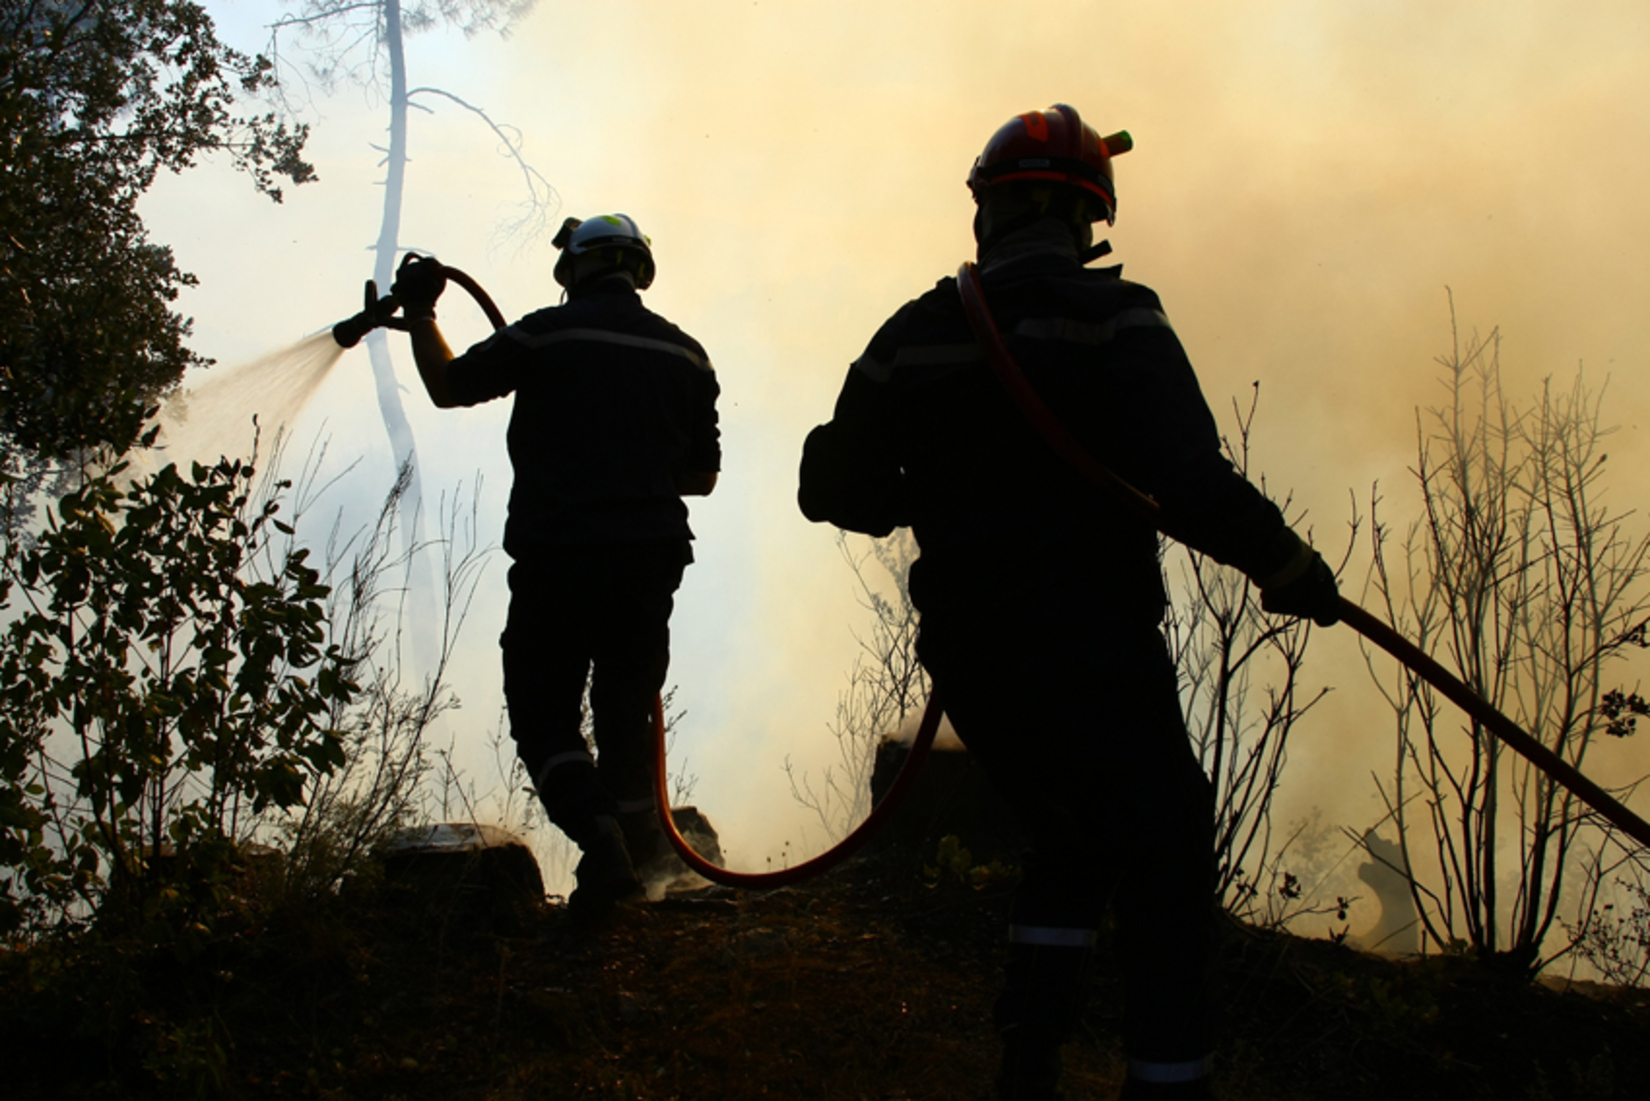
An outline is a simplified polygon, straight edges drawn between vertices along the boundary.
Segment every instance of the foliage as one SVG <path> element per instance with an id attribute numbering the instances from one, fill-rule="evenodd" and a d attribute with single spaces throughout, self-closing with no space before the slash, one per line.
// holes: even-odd
<path id="1" fill-rule="evenodd" d="M 346 83 L 386 91 L 392 78 L 385 68 L 391 52 L 399 50 L 402 38 L 446 25 L 459 29 L 467 38 L 487 29 L 507 35 L 515 22 L 529 11 L 536 0 L 366 0 L 297 0 L 292 13 L 283 16 L 270 27 L 269 55 L 281 62 L 280 42 L 282 35 L 294 35 L 305 45 L 308 78 L 327 93 Z"/>
<path id="2" fill-rule="evenodd" d="M 1605 982 L 1635 988 L 1650 986 L 1650 889 L 1641 870 L 1636 879 L 1618 879 L 1619 897 L 1625 899 L 1625 912 L 1618 911 L 1615 901 L 1601 904 L 1583 929 L 1570 931 L 1577 944 L 1577 952 L 1595 967 Z"/>
<path id="3" fill-rule="evenodd" d="M 288 547 L 263 575 L 250 568 L 285 526 L 275 496 L 253 501 L 251 464 L 226 459 L 211 467 L 195 464 L 186 478 L 172 465 L 122 489 L 123 464 L 61 499 L 46 531 L 30 545 L 7 544 L 1 582 L 10 618 L 0 645 L 0 931 L 76 919 L 111 901 L 133 914 L 176 899 L 151 872 L 168 857 L 187 865 L 167 878 L 171 886 L 197 872 L 210 883 L 263 814 L 302 803 L 307 785 L 345 762 L 345 739 L 333 720 L 355 695 L 351 656 L 326 637 L 326 589 L 304 549 Z"/>
<path id="4" fill-rule="evenodd" d="M 1165 570 L 1176 595 L 1165 621 L 1165 634 L 1179 675 L 1181 695 L 1193 746 L 1215 789 L 1217 892 L 1223 906 L 1245 919 L 1276 928 L 1307 912 L 1337 912 L 1345 920 L 1346 899 L 1327 910 L 1317 909 L 1311 895 L 1284 865 L 1285 855 L 1305 826 L 1280 839 L 1274 833 L 1272 806 L 1287 759 L 1287 742 L 1300 720 L 1328 691 L 1324 687 L 1308 694 L 1300 683 L 1313 624 L 1306 618 L 1268 616 L 1261 608 L 1258 589 L 1246 576 L 1199 553 L 1164 540 Z M 1251 431 L 1259 399 L 1257 384 L 1247 411 L 1235 407 L 1237 436 L 1227 440 L 1228 455 L 1241 475 L 1248 476 Z"/>
<path id="5" fill-rule="evenodd" d="M 33 455 L 56 460 L 102 444 L 121 450 L 135 441 L 147 406 L 174 387 L 186 367 L 204 362 L 183 346 L 190 324 L 171 309 L 180 288 L 195 281 L 176 267 L 170 250 L 150 240 L 136 206 L 161 169 L 179 173 L 207 153 L 226 152 L 259 190 L 279 202 L 278 177 L 302 184 L 314 176 L 301 154 L 307 128 L 290 128 L 270 114 L 245 119 L 231 114 L 234 100 L 264 91 L 272 79 L 271 62 L 242 55 L 218 42 L 211 18 L 191 0 L 87 1 L 27 0 L 0 11 L 0 288 L 0 427 L 14 467 Z"/>
<path id="6" fill-rule="evenodd" d="M 982 865 L 976 863 L 972 853 L 956 835 L 948 834 L 938 840 L 933 864 L 924 863 L 922 870 L 923 881 L 930 886 L 937 886 L 952 881 L 978 891 L 997 884 L 1012 882 L 1017 876 L 1017 872 L 996 859 Z"/>
<path id="7" fill-rule="evenodd" d="M 284 892 L 290 902 L 325 896 L 358 871 L 388 838 L 420 816 L 429 767 L 426 736 L 439 719 L 460 703 L 448 685 L 447 673 L 486 558 L 477 541 L 475 486 L 468 494 L 441 498 L 439 541 L 410 551 L 398 551 L 400 504 L 410 485 L 411 469 L 404 465 L 372 524 L 345 541 L 335 535 L 325 548 L 323 575 L 333 583 L 326 621 L 333 643 L 356 660 L 352 673 L 359 687 L 351 699 L 335 701 L 328 720 L 342 737 L 343 758 L 340 767 L 315 778 L 304 801 L 274 823 L 286 855 Z M 440 554 L 439 623 L 431 625 L 425 638 L 434 662 L 416 678 L 409 675 L 403 648 L 406 594 L 416 575 L 414 555 L 426 552 Z M 300 513 L 309 500 L 314 481 L 312 463 L 301 480 Z"/>
<path id="8" fill-rule="evenodd" d="M 1371 590 L 1392 623 L 1424 649 L 1435 650 L 1473 690 L 1578 769 L 1599 737 L 1628 735 L 1642 700 L 1609 687 L 1610 670 L 1642 633 L 1650 602 L 1646 578 L 1650 539 L 1604 503 L 1603 396 L 1589 390 L 1579 373 L 1566 391 L 1545 383 L 1529 407 L 1515 407 L 1501 387 L 1498 331 L 1462 342 L 1457 331 L 1450 353 L 1440 358 L 1448 401 L 1418 419 L 1416 479 L 1422 510 L 1394 557 L 1388 527 L 1374 523 Z M 1501 957 L 1519 968 L 1538 968 L 1571 946 L 1542 958 L 1543 942 L 1560 913 L 1577 859 L 1586 863 L 1585 879 L 1597 883 L 1609 850 L 1609 828 L 1572 795 L 1472 720 L 1460 738 L 1458 720 L 1419 677 L 1403 669 L 1390 676 L 1373 672 L 1395 718 L 1397 761 L 1383 796 L 1401 832 L 1405 865 L 1425 878 L 1416 844 L 1437 861 L 1429 885 L 1414 886 L 1426 939 L 1444 951 L 1459 943 L 1481 957 Z"/>
<path id="9" fill-rule="evenodd" d="M 24 1019 L 59 1064 L 91 1052 L 107 1077 L 145 1095 L 216 1097 L 238 1092 L 230 1075 L 250 1036 L 267 1026 L 271 989 L 291 983 L 271 956 L 289 942 L 305 944 L 314 968 L 338 970 L 349 933 L 335 913 L 372 897 L 374 851 L 414 812 L 426 772 L 423 738 L 436 717 L 457 703 L 441 676 L 466 615 L 481 561 L 471 512 L 443 509 L 444 540 L 423 549 L 442 553 L 448 610 L 437 672 L 408 688 L 399 674 L 400 615 L 387 598 L 403 593 L 409 563 L 390 552 L 405 470 L 373 525 L 343 540 L 336 524 L 317 571 L 295 528 L 319 497 L 314 460 L 293 484 L 265 477 L 254 492 L 251 464 L 226 461 L 183 477 L 172 466 L 125 489 L 118 469 L 67 498 L 43 538 L 7 548 L 2 582 L 16 603 L 11 631 L 0 641 L 0 906 L 0 981 L 30 1006 L 3 1030 L 15 1033 Z M 244 994 L 237 973 L 259 974 L 259 993 Z M 122 788 L 131 773 L 142 774 L 135 798 Z M 275 518 L 290 500 L 290 523 Z"/>

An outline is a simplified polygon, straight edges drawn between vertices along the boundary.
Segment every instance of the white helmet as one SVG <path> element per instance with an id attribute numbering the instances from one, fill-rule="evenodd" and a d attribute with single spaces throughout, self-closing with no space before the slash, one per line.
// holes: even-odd
<path id="1" fill-rule="evenodd" d="M 551 244 L 563 251 L 553 271 L 556 282 L 565 287 L 611 270 L 626 270 L 634 276 L 637 289 L 646 289 L 653 281 L 655 270 L 649 239 L 629 216 L 624 214 L 608 214 L 585 220 L 567 218 Z M 582 257 L 593 257 L 592 263 L 578 263 Z"/>

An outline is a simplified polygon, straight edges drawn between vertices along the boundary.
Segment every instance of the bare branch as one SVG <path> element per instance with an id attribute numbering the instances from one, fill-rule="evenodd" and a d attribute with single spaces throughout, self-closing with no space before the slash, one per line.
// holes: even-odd
<path id="1" fill-rule="evenodd" d="M 485 123 L 499 139 L 502 155 L 512 160 L 520 172 L 528 198 L 520 205 L 521 213 L 512 221 L 501 223 L 495 234 L 495 241 L 518 238 L 518 251 L 523 250 L 543 233 L 561 206 L 560 197 L 544 176 L 523 158 L 521 132 L 517 128 L 498 123 L 483 109 L 446 90 L 433 87 L 419 87 L 408 91 L 408 98 L 424 94 L 442 97 L 473 113 Z"/>

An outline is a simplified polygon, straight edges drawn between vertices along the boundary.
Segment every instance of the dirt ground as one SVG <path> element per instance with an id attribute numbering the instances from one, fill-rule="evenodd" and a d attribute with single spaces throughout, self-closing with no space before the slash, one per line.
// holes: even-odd
<path id="1" fill-rule="evenodd" d="M 989 1023 L 1012 875 L 933 882 L 912 859 L 890 855 L 862 860 L 800 887 L 764 893 L 706 889 L 627 910 L 600 934 L 577 930 L 557 899 L 502 921 L 468 909 L 383 893 L 261 923 L 183 965 L 159 955 L 41 981 L 41 971 L 6 970 L 2 1014 L 8 1097 L 225 1097 L 397 1101 L 811 1098 L 824 1101 L 974 1099 L 984 1095 L 997 1052 Z M 1560 993 L 1462 958 L 1393 963 L 1337 945 L 1231 926 L 1223 932 L 1222 971 L 1226 1024 L 1217 1084 L 1227 1100 L 1650 1098 L 1650 991 L 1627 991 L 1607 999 Z M 1067 1051 L 1072 1099 L 1111 1098 L 1121 1075 L 1120 990 L 1110 963 L 1103 965 L 1082 1035 Z M 130 972 L 124 987 L 105 979 Z"/>

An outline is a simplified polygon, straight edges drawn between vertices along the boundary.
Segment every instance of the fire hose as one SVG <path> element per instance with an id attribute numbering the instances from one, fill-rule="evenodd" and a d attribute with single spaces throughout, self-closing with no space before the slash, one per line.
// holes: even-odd
<path id="1" fill-rule="evenodd" d="M 661 827 L 672 848 L 691 870 L 713 882 L 731 887 L 771 889 L 791 885 L 826 871 L 859 850 L 889 816 L 911 787 L 935 739 L 943 711 L 931 696 L 905 762 L 888 791 L 862 823 L 829 850 L 795 866 L 764 873 L 743 873 L 720 867 L 702 858 L 680 834 L 671 812 L 665 764 L 666 736 L 662 699 L 655 695 L 651 712 L 656 735 L 655 794 Z M 366 281 L 363 311 L 333 327 L 334 340 L 343 348 L 352 348 L 374 328 L 383 327 L 406 331 L 409 326 L 405 318 L 393 316 L 400 304 L 393 295 L 378 296 L 375 280 Z M 463 271 L 443 265 L 446 278 L 464 288 L 484 311 L 496 331 L 508 324 L 500 310 L 481 286 Z"/>
<path id="2" fill-rule="evenodd" d="M 1340 619 L 1416 673 L 1508 745 L 1640 844 L 1650 847 L 1650 825 L 1503 714 L 1429 656 L 1357 604 L 1341 596 L 1338 609 Z M 795 866 L 764 873 L 738 872 L 713 864 L 698 854 L 681 834 L 671 813 L 666 766 L 666 728 L 662 700 L 655 694 L 652 711 L 655 738 L 654 793 L 663 835 L 687 867 L 712 882 L 731 887 L 771 889 L 794 884 L 826 871 L 858 851 L 891 814 L 911 787 L 931 748 L 943 712 L 937 691 L 931 694 L 907 758 L 889 790 L 860 825 L 829 850 Z M 972 331 L 1012 399 L 1052 449 L 1126 510 L 1158 529 L 1160 520 L 1158 504 L 1099 463 L 1065 429 L 1018 368 L 990 314 L 974 263 L 964 262 L 957 275 L 959 289 Z M 377 297 L 375 282 L 368 280 L 363 312 L 333 328 L 335 338 L 342 347 L 352 347 L 373 327 L 407 328 L 405 320 L 390 316 L 398 306 L 392 295 Z M 473 297 L 497 330 L 507 325 L 502 313 L 473 277 L 448 266 L 444 273 Z"/>
<path id="3" fill-rule="evenodd" d="M 1337 610 L 1341 620 L 1421 677 L 1509 746 L 1641 845 L 1650 847 L 1650 825 L 1532 735 L 1522 729 L 1462 681 L 1388 625 L 1349 599 L 1341 596 Z M 1068 432 L 1042 400 L 1015 363 L 987 307 L 976 266 L 966 261 L 958 270 L 958 286 L 973 333 L 1012 399 L 1052 449 L 1115 501 L 1138 518 L 1160 529 L 1157 503 L 1100 464 Z"/>
<path id="4" fill-rule="evenodd" d="M 857 827 L 830 849 L 800 864 L 770 872 L 746 873 L 720 867 L 702 858 L 681 835 L 670 812 L 665 769 L 665 726 L 661 701 L 655 699 L 653 714 L 657 748 L 658 766 L 655 771 L 655 795 L 664 834 L 677 854 L 690 869 L 706 879 L 724 886 L 765 889 L 788 886 L 825 872 L 858 851 L 886 820 L 912 785 L 932 746 L 942 715 L 937 694 L 931 694 L 907 758 L 889 789 Z"/>

